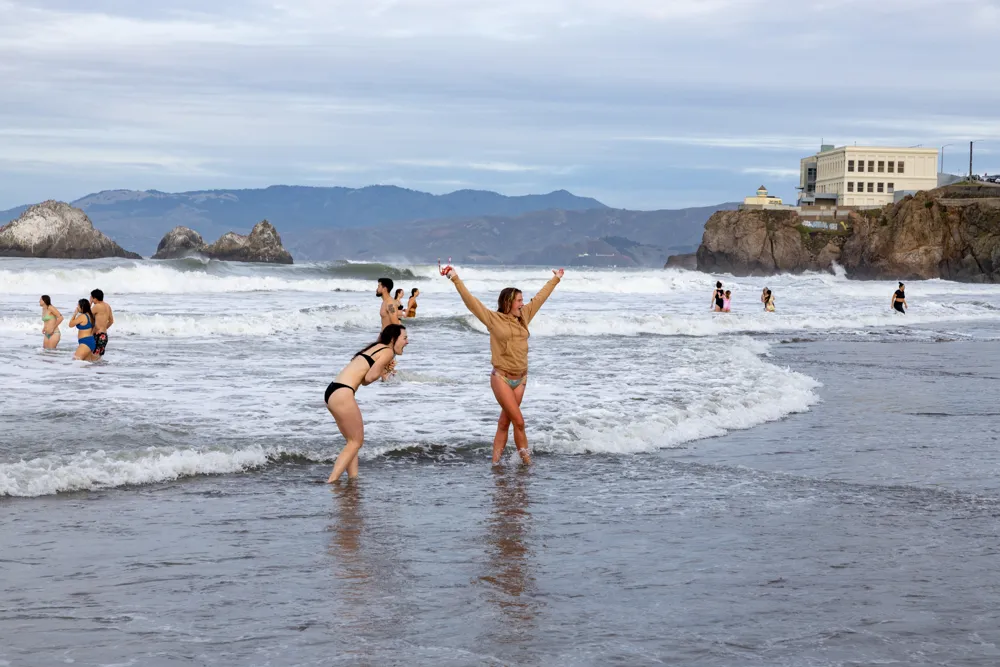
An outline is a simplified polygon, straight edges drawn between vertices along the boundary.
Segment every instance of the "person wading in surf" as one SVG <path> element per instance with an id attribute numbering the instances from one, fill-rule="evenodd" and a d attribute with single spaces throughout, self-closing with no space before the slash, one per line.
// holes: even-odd
<path id="1" fill-rule="evenodd" d="M 508 440 L 508 429 L 513 425 L 515 445 L 523 463 L 527 466 L 531 463 L 524 422 L 520 407 L 526 387 L 528 368 L 528 325 L 564 275 L 564 269 L 553 270 L 554 275 L 542 288 L 528 304 L 524 304 L 521 290 L 511 287 L 503 289 L 498 298 L 498 307 L 496 311 L 489 310 L 468 291 L 453 268 L 449 266 L 442 271 L 455 285 L 463 301 L 472 314 L 486 326 L 490 334 L 491 359 L 493 368 L 490 379 L 491 387 L 501 410 L 492 450 L 492 462 L 498 464 Z"/>
<path id="2" fill-rule="evenodd" d="M 393 281 L 389 278 L 379 278 L 376 295 L 382 299 L 382 304 L 380 310 L 381 325 L 383 329 L 392 324 L 399 325 L 400 323 L 398 310 L 392 297 Z"/>
<path id="3" fill-rule="evenodd" d="M 905 298 L 905 287 L 903 283 L 899 281 L 898 288 L 892 295 L 891 307 L 900 313 L 905 314 L 908 305 Z"/>
<path id="4" fill-rule="evenodd" d="M 91 293 L 90 301 L 94 317 L 94 335 L 96 347 L 94 353 L 94 357 L 103 357 L 105 353 L 108 340 L 108 330 L 115 322 L 112 309 L 104 300 L 104 294 L 102 290 L 98 289 L 94 289 Z"/>
<path id="5" fill-rule="evenodd" d="M 712 300 L 712 305 L 711 307 L 714 312 L 722 312 L 723 308 L 724 292 L 722 288 L 723 285 L 721 281 L 717 281 L 715 290 L 713 291 Z"/>
<path id="6" fill-rule="evenodd" d="M 350 479 L 358 476 L 357 456 L 364 440 L 364 422 L 354 394 L 360 386 L 370 384 L 381 378 L 385 379 L 393 370 L 396 356 L 401 354 L 408 343 L 406 328 L 399 324 L 390 324 L 381 331 L 378 340 L 359 351 L 341 371 L 325 391 L 325 402 L 346 442 L 344 448 L 338 457 L 327 483 L 335 483 L 346 470 Z"/>

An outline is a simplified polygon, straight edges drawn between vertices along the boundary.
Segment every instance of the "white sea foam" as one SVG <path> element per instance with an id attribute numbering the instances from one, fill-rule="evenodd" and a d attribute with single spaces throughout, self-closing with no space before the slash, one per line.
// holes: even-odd
<path id="1" fill-rule="evenodd" d="M 704 438 L 721 436 L 730 431 L 746 429 L 804 411 L 820 400 L 814 390 L 821 385 L 808 376 L 762 361 L 758 356 L 767 352 L 767 344 L 742 342 L 741 345 L 726 350 L 723 369 L 728 375 L 725 383 L 712 375 L 713 369 L 699 377 L 688 401 L 675 405 L 654 405 L 653 409 L 640 403 L 629 404 L 621 415 L 621 407 L 595 406 L 581 411 L 566 411 L 538 449 L 555 453 L 643 453 L 676 446 Z"/>
<path id="2" fill-rule="evenodd" d="M 261 467 L 282 454 L 281 450 L 251 446 L 243 449 L 203 451 L 191 449 L 176 450 L 152 448 L 119 453 L 107 453 L 103 451 L 86 451 L 68 456 L 47 456 L 19 462 L 0 464 L 0 495 L 32 497 L 66 492 L 162 482 L 197 475 L 233 473 Z"/>

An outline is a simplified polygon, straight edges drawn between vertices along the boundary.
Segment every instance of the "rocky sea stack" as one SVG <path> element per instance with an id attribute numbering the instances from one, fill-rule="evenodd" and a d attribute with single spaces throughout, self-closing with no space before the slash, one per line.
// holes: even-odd
<path id="1" fill-rule="evenodd" d="M 250 234 L 246 236 L 229 231 L 212 244 L 206 245 L 200 234 L 186 227 L 177 227 L 167 233 L 159 243 L 153 259 L 173 259 L 196 255 L 204 256 L 213 259 L 231 261 L 292 264 L 294 259 L 283 246 L 278 232 L 270 222 L 263 220 L 254 226 Z"/>
<path id="2" fill-rule="evenodd" d="M 91 221 L 83 211 L 68 204 L 51 200 L 30 207 L 15 220 L 0 228 L 0 256 L 78 259 L 88 259 L 114 257 L 141 259 L 140 255 L 125 250 L 94 227 Z"/>
<path id="3" fill-rule="evenodd" d="M 968 282 L 1000 282 L 1000 187 L 982 184 L 957 184 L 929 191 L 922 191 L 879 209 L 852 211 L 833 229 L 813 228 L 808 211 L 759 210 L 721 211 L 713 214 L 706 224 L 702 243 L 697 252 L 697 268 L 701 271 L 739 275 L 768 275 L 785 272 L 829 271 L 835 261 L 843 267 L 850 278 L 896 280 L 937 278 Z"/>

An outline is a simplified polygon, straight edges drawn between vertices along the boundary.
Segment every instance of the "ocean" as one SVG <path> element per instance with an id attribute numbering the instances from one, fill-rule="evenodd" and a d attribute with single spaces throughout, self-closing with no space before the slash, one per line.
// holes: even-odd
<path id="1" fill-rule="evenodd" d="M 851 281 L 832 273 L 745 279 L 670 270 L 570 270 L 532 324 L 530 372 L 523 408 L 535 465 L 522 469 L 510 443 L 503 468 L 488 465 L 498 409 L 490 391 L 488 336 L 435 267 L 346 263 L 269 266 L 183 260 L 170 261 L 1 259 L 3 400 L 0 409 L 0 666 L 75 665 L 994 665 L 1000 662 L 1000 587 L 995 582 L 999 520 L 1000 286 L 924 281 L 907 284 L 908 315 L 889 312 L 894 283 Z M 322 401 L 324 389 L 351 356 L 379 334 L 377 279 L 422 292 L 396 378 L 358 390 L 367 435 L 357 482 L 324 485 L 343 440 Z M 95 287 L 116 311 L 105 361 L 73 362 L 76 333 L 65 331 L 58 351 L 43 351 L 38 296 L 48 293 L 65 317 Z M 528 299 L 552 274 L 541 268 L 457 267 L 469 289 L 491 307 L 503 286 L 518 286 Z M 716 277 L 733 291 L 733 313 L 709 312 Z M 764 285 L 775 293 L 777 313 L 764 313 L 758 298 Z"/>

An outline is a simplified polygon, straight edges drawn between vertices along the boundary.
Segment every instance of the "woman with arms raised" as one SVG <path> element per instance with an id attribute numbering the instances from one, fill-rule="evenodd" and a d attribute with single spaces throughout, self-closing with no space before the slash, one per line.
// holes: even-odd
<path id="1" fill-rule="evenodd" d="M 332 472 L 327 482 L 334 483 L 346 470 L 350 479 L 358 476 L 357 456 L 364 439 L 364 422 L 354 394 L 361 385 L 368 385 L 381 378 L 385 378 L 393 371 L 396 355 L 402 354 L 408 340 L 405 327 L 398 324 L 390 324 L 383 329 L 378 340 L 359 351 L 342 370 L 325 391 L 325 402 L 346 441 L 344 448 L 337 458 Z"/>
<path id="2" fill-rule="evenodd" d="M 508 429 L 513 425 L 515 445 L 523 463 L 528 466 L 531 462 L 528 447 L 524 421 L 520 406 L 525 391 L 528 369 L 528 325 L 564 275 L 563 269 L 553 271 L 554 277 L 549 280 L 528 304 L 524 305 L 522 291 L 512 287 L 505 288 L 499 295 L 497 311 L 491 311 L 469 292 L 453 268 L 447 267 L 444 273 L 455 285 L 464 303 L 476 318 L 486 326 L 490 334 L 491 360 L 493 368 L 490 379 L 492 389 L 501 411 L 493 444 L 492 457 L 493 464 L 498 464 L 508 439 Z"/>

